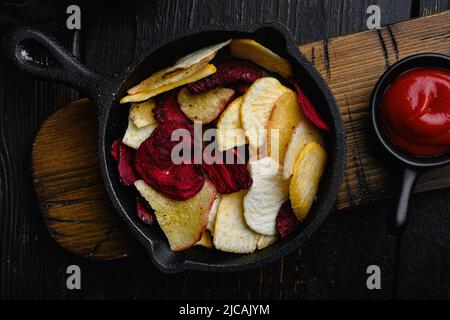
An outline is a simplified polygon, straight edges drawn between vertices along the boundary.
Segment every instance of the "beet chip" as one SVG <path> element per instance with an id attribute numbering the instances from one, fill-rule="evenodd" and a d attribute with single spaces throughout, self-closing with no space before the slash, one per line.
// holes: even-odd
<path id="1" fill-rule="evenodd" d="M 206 159 L 205 154 L 203 160 L 202 167 L 211 181 L 214 185 L 219 193 L 226 194 L 236 192 L 242 189 L 248 189 L 252 184 L 252 179 L 247 169 L 245 162 L 239 163 L 238 159 L 240 159 L 236 149 L 230 149 L 226 151 L 215 154 L 214 153 L 212 158 Z M 233 159 L 232 163 L 228 163 L 227 160 Z"/>
<path id="2" fill-rule="evenodd" d="M 156 219 L 156 218 L 153 212 L 149 207 L 143 200 L 137 199 L 136 205 L 137 213 L 138 218 L 144 223 L 149 225 L 153 225 Z"/>
<path id="3" fill-rule="evenodd" d="M 150 186 L 157 191 L 170 199 L 182 201 L 193 197 L 201 190 L 205 181 L 205 177 L 201 169 L 201 165 L 190 163 L 175 164 L 172 160 L 172 149 L 180 142 L 176 141 L 171 141 L 173 131 L 177 129 L 184 129 L 190 135 L 191 141 L 191 145 L 193 145 L 193 127 L 189 123 L 174 121 L 167 121 L 160 124 L 152 133 L 149 138 L 142 143 L 137 152 L 135 166 L 138 173 L 143 180 Z"/>
<path id="4" fill-rule="evenodd" d="M 114 141 L 111 148 L 111 154 L 118 162 L 118 169 L 121 183 L 126 186 L 133 184 L 137 180 L 137 176 L 134 167 L 134 163 L 135 151 L 129 147 L 123 144 L 119 138 L 118 140 Z"/>
<path id="5" fill-rule="evenodd" d="M 236 93 L 237 91 L 240 95 L 244 95 L 247 92 L 250 87 L 251 84 L 249 83 L 241 82 L 243 83 L 239 83 L 235 86 L 236 88 Z"/>
<path id="6" fill-rule="evenodd" d="M 276 220 L 276 226 L 281 238 L 283 238 L 288 235 L 295 230 L 295 229 L 300 223 L 298 219 L 296 217 L 291 207 L 291 205 L 290 201 L 286 201 L 282 206 L 279 211 Z"/>
<path id="7" fill-rule="evenodd" d="M 223 87 L 238 82 L 252 83 L 263 76 L 261 69 L 257 65 L 245 60 L 234 59 L 230 60 L 225 60 L 217 64 L 217 71 L 210 76 L 192 83 L 187 86 L 194 93 L 200 93 L 219 87 Z"/>
<path id="8" fill-rule="evenodd" d="M 157 101 L 156 107 L 152 110 L 156 120 L 161 123 L 167 121 L 184 121 L 191 122 L 184 114 L 181 110 L 177 99 L 178 91 L 173 91 L 168 93 L 167 93 L 160 97 Z"/>
<path id="9" fill-rule="evenodd" d="M 120 146 L 122 143 L 121 139 L 118 139 L 114 141 L 111 147 L 111 154 L 113 158 L 117 161 L 119 161 L 119 150 Z"/>
<path id="10" fill-rule="evenodd" d="M 328 125 L 323 121 L 318 112 L 306 95 L 305 95 L 301 89 L 299 84 L 294 79 L 290 79 L 291 83 L 295 86 L 296 92 L 297 92 L 298 102 L 302 110 L 305 115 L 314 125 L 320 129 L 327 131 L 331 130 L 330 129 Z"/>

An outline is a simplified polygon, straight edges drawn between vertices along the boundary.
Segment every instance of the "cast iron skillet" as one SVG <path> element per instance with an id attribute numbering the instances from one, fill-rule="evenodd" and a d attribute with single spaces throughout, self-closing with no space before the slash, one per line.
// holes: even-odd
<path id="1" fill-rule="evenodd" d="M 394 197 L 394 201 L 388 215 L 387 226 L 389 231 L 393 234 L 400 234 L 405 228 L 407 224 L 409 199 L 418 176 L 424 169 L 444 165 L 450 163 L 450 152 L 431 157 L 423 157 L 415 156 L 397 147 L 391 140 L 386 133 L 383 127 L 380 115 L 381 102 L 385 92 L 396 77 L 407 71 L 412 69 L 429 67 L 438 68 L 450 71 L 450 57 L 445 55 L 430 53 L 423 53 L 410 56 L 399 61 L 389 68 L 385 72 L 378 81 L 373 91 L 370 104 L 372 124 L 377 138 L 386 152 L 399 163 L 403 166 L 402 173 L 401 183 Z"/>
<path id="2" fill-rule="evenodd" d="M 104 181 L 114 207 L 127 224 L 131 231 L 145 247 L 157 268 L 164 272 L 179 272 L 185 270 L 220 271 L 236 271 L 258 267 L 276 260 L 299 247 L 324 221 L 334 204 L 344 168 L 346 146 L 341 116 L 335 101 L 328 87 L 315 69 L 300 53 L 292 35 L 282 24 L 267 23 L 259 26 L 237 25 L 226 25 L 210 26 L 191 30 L 185 34 L 180 34 L 149 50 L 148 54 L 134 63 L 121 74 L 112 76 L 97 74 L 83 65 L 73 56 L 48 35 L 29 28 L 22 28 L 14 31 L 3 41 L 7 55 L 21 70 L 40 77 L 65 84 L 87 94 L 98 107 L 99 127 L 98 145 L 101 168 Z M 204 47 L 232 38 L 253 38 L 289 60 L 293 67 L 295 77 L 303 86 L 306 93 L 318 108 L 324 119 L 331 127 L 330 133 L 325 135 L 329 158 L 327 168 L 322 180 L 316 201 L 302 228 L 293 234 L 261 251 L 245 255 L 231 254 L 195 247 L 184 252 L 176 253 L 170 251 L 167 240 L 160 230 L 141 224 L 135 214 L 135 191 L 120 184 L 115 162 L 110 155 L 110 144 L 122 135 L 126 127 L 128 107 L 119 105 L 119 99 L 126 94 L 126 90 L 158 70 L 171 65 L 179 57 Z M 49 66 L 36 62 L 27 55 L 27 44 L 30 40 L 36 42 L 52 56 L 57 63 Z"/>

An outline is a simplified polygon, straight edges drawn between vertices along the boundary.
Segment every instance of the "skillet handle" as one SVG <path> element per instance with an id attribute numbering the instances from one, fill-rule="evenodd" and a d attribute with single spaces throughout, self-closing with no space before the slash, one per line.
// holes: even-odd
<path id="1" fill-rule="evenodd" d="M 105 77 L 94 72 L 82 64 L 77 58 L 58 43 L 53 37 L 35 29 L 27 27 L 23 27 L 15 30 L 8 34 L 3 41 L 3 47 L 7 56 L 20 70 L 42 78 L 61 83 L 81 91 L 97 103 L 102 88 L 106 82 Z M 37 42 L 43 49 L 49 53 L 56 63 L 55 65 L 49 65 L 39 61 L 29 56 L 29 52 L 24 41 L 31 40 Z"/>
<path id="2" fill-rule="evenodd" d="M 411 167 L 406 167 L 403 169 L 401 185 L 398 192 L 394 198 L 394 202 L 388 214 L 388 219 L 387 223 L 388 229 L 392 234 L 397 235 L 402 233 L 406 226 L 408 215 L 408 209 L 410 197 L 411 194 L 418 176 L 418 171 Z"/>

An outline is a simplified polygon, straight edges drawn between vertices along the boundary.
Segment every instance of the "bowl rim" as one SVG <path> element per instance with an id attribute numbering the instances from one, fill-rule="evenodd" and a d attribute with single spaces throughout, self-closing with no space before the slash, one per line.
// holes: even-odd
<path id="1" fill-rule="evenodd" d="M 247 25 L 225 24 L 200 26 L 166 39 L 148 50 L 120 76 L 119 88 L 123 88 L 130 75 L 136 71 L 146 59 L 150 57 L 159 49 L 167 45 L 187 37 L 193 36 L 206 32 L 229 32 L 253 34 L 265 28 L 269 28 L 278 33 L 286 43 L 286 51 L 294 61 L 303 67 L 322 94 L 327 104 L 326 110 L 330 113 L 330 117 L 333 121 L 332 131 L 334 143 L 334 163 L 330 164 L 330 170 L 328 188 L 329 192 L 323 195 L 323 201 L 317 204 L 317 212 L 314 218 L 299 234 L 292 238 L 275 252 L 262 257 L 258 257 L 254 260 L 239 264 L 231 264 L 223 265 L 204 263 L 186 258 L 165 263 L 156 257 L 155 252 L 162 250 L 161 244 L 149 238 L 143 230 L 144 226 L 135 223 L 128 212 L 119 199 L 120 191 L 112 180 L 110 173 L 111 168 L 109 164 L 107 151 L 110 147 L 105 144 L 106 129 L 111 109 L 115 104 L 114 100 L 118 100 L 120 96 L 116 96 L 110 102 L 110 107 L 105 109 L 101 116 L 107 119 L 101 122 L 100 133 L 100 153 L 102 172 L 108 192 L 116 210 L 125 221 L 131 231 L 146 248 L 153 263 L 161 272 L 172 273 L 188 270 L 209 271 L 221 272 L 226 271 L 241 271 L 256 268 L 277 260 L 296 249 L 311 237 L 312 233 L 316 231 L 327 217 L 334 205 L 345 168 L 346 156 L 346 141 L 342 117 L 331 90 L 318 72 L 306 58 L 302 55 L 294 38 L 287 27 L 278 22 L 269 21 L 265 23 L 251 26 Z"/>
<path id="2" fill-rule="evenodd" d="M 408 56 L 400 60 L 385 70 L 381 77 L 378 80 L 372 92 L 369 105 L 370 109 L 371 124 L 378 141 L 389 154 L 395 159 L 409 166 L 421 168 L 433 167 L 443 165 L 450 163 L 450 152 L 435 156 L 427 157 L 415 156 L 404 151 L 395 145 L 387 135 L 380 120 L 380 114 L 381 100 L 386 90 L 395 78 L 403 73 L 414 69 L 430 67 L 434 67 L 435 60 L 443 61 L 450 64 L 450 56 L 443 54 L 427 52 L 425 53 L 420 53 Z M 418 67 L 417 66 L 407 67 L 411 64 L 416 62 L 420 64 L 427 61 L 429 63 Z M 439 66 L 438 68 L 443 68 Z"/>

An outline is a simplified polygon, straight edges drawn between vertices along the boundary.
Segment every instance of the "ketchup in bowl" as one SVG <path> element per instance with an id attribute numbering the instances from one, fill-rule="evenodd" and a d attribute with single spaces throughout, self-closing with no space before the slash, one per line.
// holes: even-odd
<path id="1" fill-rule="evenodd" d="M 381 119 L 386 133 L 397 146 L 415 156 L 434 156 L 450 151 L 450 72 L 436 68 L 420 68 L 408 71 L 398 76 L 388 88 L 384 94 L 381 107 Z"/>

